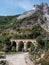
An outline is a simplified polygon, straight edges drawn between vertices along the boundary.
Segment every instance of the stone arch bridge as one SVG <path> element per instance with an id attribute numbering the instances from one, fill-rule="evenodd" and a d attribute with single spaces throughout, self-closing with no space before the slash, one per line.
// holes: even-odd
<path id="1" fill-rule="evenodd" d="M 18 51 L 19 46 L 20 42 L 23 42 L 24 46 L 24 50 L 27 51 L 27 44 L 30 44 L 27 42 L 30 42 L 35 45 L 36 45 L 36 40 L 34 39 L 13 39 L 9 40 L 11 41 L 11 45 L 12 45 L 14 41 L 16 45 L 16 51 Z"/>

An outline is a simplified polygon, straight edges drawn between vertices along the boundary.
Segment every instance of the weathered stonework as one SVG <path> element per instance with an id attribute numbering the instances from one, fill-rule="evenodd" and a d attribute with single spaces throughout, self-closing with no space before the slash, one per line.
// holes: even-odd
<path id="1" fill-rule="evenodd" d="M 24 50 L 27 51 L 27 46 L 28 42 L 33 42 L 31 43 L 35 45 L 36 44 L 36 40 L 32 39 L 15 39 L 17 40 L 13 39 L 9 40 L 11 41 L 11 46 L 13 42 L 13 40 L 16 44 L 16 51 L 18 51 L 18 48 L 21 41 L 24 43 Z"/>

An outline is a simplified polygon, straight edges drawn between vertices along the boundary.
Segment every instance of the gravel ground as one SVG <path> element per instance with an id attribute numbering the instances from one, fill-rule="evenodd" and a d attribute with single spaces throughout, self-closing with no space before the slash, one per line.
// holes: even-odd
<path id="1" fill-rule="evenodd" d="M 19 54 L 7 55 L 6 54 L 6 59 L 9 63 L 9 65 L 28 65 L 25 63 L 25 59 L 24 59 L 26 55 L 27 54 L 29 53 L 17 53 Z"/>

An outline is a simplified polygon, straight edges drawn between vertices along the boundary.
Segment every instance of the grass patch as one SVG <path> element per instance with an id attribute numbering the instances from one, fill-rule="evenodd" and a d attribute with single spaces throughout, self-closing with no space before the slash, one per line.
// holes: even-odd
<path id="1" fill-rule="evenodd" d="M 6 55 L 16 54 L 18 52 L 7 52 Z"/>

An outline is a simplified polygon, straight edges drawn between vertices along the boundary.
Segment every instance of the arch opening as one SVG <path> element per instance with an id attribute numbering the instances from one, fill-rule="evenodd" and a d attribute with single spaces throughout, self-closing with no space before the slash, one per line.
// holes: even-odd
<path id="1" fill-rule="evenodd" d="M 32 42 L 28 41 L 30 42 L 27 42 L 27 51 L 29 51 L 32 45 Z"/>
<path id="2" fill-rule="evenodd" d="M 12 44 L 12 51 L 15 52 L 16 52 L 16 46 L 17 46 L 15 41 L 13 41 Z"/>
<path id="3" fill-rule="evenodd" d="M 18 51 L 24 51 L 24 45 L 23 41 L 20 41 L 19 44 Z"/>

